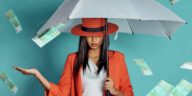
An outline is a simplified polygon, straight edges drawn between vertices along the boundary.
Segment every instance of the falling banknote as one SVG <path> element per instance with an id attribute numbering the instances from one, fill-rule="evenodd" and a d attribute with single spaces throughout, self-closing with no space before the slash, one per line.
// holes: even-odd
<path id="1" fill-rule="evenodd" d="M 8 87 L 11 91 L 11 93 L 12 91 L 15 95 L 18 90 L 17 86 L 16 86 L 6 72 L 0 72 L 0 78 L 3 82 L 4 83 L 5 83 L 7 87 L 8 85 Z"/>
<path id="2" fill-rule="evenodd" d="M 182 79 L 176 86 L 169 94 L 168 96 L 187 96 L 192 90 L 192 84 L 184 79 Z"/>
<path id="3" fill-rule="evenodd" d="M 15 29 L 18 34 L 21 30 L 22 32 L 22 27 L 17 17 L 14 13 L 13 10 L 10 9 L 10 10 L 5 13 L 6 16 Z"/>
<path id="4" fill-rule="evenodd" d="M 186 62 L 182 65 L 181 66 L 180 68 L 185 69 L 192 70 L 192 62 Z"/>
<path id="5" fill-rule="evenodd" d="M 167 96 L 170 91 L 171 93 L 171 89 L 172 90 L 174 86 L 170 84 L 163 80 L 161 80 L 148 94 L 145 96 Z"/>
<path id="6" fill-rule="evenodd" d="M 171 5 L 175 5 L 179 0 L 169 0 L 169 1 Z"/>
<path id="7" fill-rule="evenodd" d="M 146 76 L 152 75 L 153 75 L 153 74 L 150 68 L 146 62 L 142 59 L 134 59 L 135 63 L 141 68 L 143 75 L 148 75 Z"/>
<path id="8" fill-rule="evenodd" d="M 61 31 L 60 33 L 59 29 L 64 27 L 66 25 L 62 23 L 60 23 L 55 26 L 50 26 L 52 27 L 46 30 L 40 34 L 38 34 L 33 38 L 32 39 L 40 48 L 47 44 L 48 43 L 59 35 L 60 35 Z"/>

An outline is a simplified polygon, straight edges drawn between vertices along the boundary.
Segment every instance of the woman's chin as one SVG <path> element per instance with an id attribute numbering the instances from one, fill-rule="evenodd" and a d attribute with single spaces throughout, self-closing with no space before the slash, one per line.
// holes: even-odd
<path id="1" fill-rule="evenodd" d="M 94 50 L 98 49 L 98 47 L 91 47 L 92 50 Z"/>

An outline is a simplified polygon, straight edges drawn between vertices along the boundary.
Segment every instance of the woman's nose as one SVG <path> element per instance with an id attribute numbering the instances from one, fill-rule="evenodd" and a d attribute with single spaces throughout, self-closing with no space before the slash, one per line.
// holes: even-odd
<path id="1" fill-rule="evenodd" d="M 96 41 L 97 39 L 94 35 L 92 38 L 92 42 Z"/>

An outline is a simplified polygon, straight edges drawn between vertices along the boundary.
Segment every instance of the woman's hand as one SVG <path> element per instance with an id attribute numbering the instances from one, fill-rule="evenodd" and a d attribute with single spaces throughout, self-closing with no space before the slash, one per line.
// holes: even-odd
<path id="1" fill-rule="evenodd" d="M 29 69 L 26 69 L 19 67 L 14 66 L 12 67 L 23 74 L 28 75 L 35 75 L 35 76 L 40 82 L 46 90 L 50 90 L 50 84 L 48 80 L 46 80 L 46 78 L 42 75 L 41 74 L 37 69 L 33 68 Z"/>
<path id="2" fill-rule="evenodd" d="M 19 67 L 14 66 L 12 67 L 23 74 L 28 75 L 37 75 L 35 74 L 39 71 L 38 70 L 34 68 L 28 69 L 26 69 Z"/>
<path id="3" fill-rule="evenodd" d="M 112 95 L 117 95 L 118 93 L 118 92 L 115 87 L 113 80 L 111 78 L 107 77 L 105 80 L 105 89 L 108 90 L 109 90 Z"/>

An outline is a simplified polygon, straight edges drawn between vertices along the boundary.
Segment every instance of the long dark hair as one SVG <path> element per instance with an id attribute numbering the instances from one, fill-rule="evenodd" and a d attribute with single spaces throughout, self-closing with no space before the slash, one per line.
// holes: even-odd
<path id="1" fill-rule="evenodd" d="M 88 65 L 89 68 L 88 63 L 88 51 L 90 47 L 89 46 L 86 40 L 86 37 L 84 36 L 80 36 L 79 43 L 79 48 L 76 55 L 77 55 L 75 61 L 74 69 L 73 74 L 76 77 L 79 71 L 81 64 L 83 67 L 83 73 Z M 107 52 L 109 45 L 110 42 L 109 37 L 108 35 L 104 35 L 104 36 L 101 46 L 100 45 L 101 50 L 100 53 L 101 51 L 98 63 L 98 67 L 97 74 L 99 74 L 99 73 L 104 66 L 104 70 L 107 71 Z"/>

